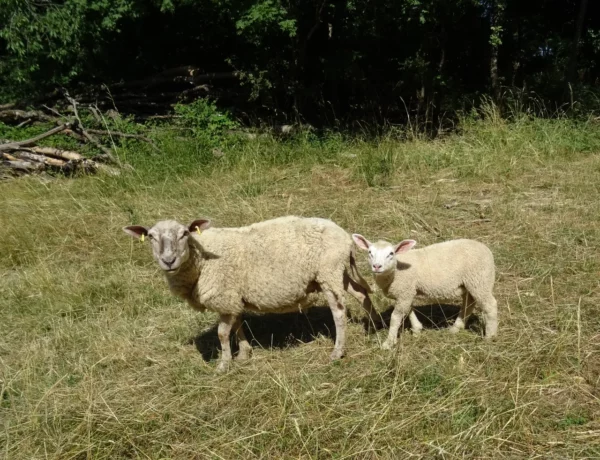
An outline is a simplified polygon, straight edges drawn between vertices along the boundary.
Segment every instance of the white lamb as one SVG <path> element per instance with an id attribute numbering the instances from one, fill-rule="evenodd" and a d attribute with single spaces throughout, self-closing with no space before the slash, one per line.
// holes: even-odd
<path id="1" fill-rule="evenodd" d="M 498 326 L 497 313 L 497 302 L 492 293 L 495 280 L 495 267 L 493 255 L 487 246 L 474 240 L 458 239 L 431 245 L 422 249 L 410 250 L 417 243 L 413 240 L 405 240 L 396 245 L 383 241 L 372 243 L 359 234 L 351 235 L 359 248 L 369 251 L 369 259 L 376 283 L 386 296 L 395 300 L 395 307 L 391 318 L 389 334 L 383 345 L 383 349 L 390 349 L 396 344 L 399 327 L 408 314 L 413 333 L 418 334 L 423 327 L 412 309 L 412 302 L 417 295 L 437 300 L 446 300 L 462 295 L 463 301 L 459 315 L 450 330 L 454 334 L 464 328 L 467 319 L 476 305 L 482 310 L 485 327 L 485 337 L 489 339 L 496 335 Z"/>
<path id="2" fill-rule="evenodd" d="M 356 269 L 353 244 L 350 235 L 330 220 L 289 216 L 270 220 L 239 228 L 210 228 L 210 220 L 198 219 L 187 227 L 175 221 L 162 221 L 150 228 L 139 226 L 124 227 L 124 231 L 137 238 L 147 237 L 151 242 L 154 256 L 165 275 L 172 293 L 186 300 L 193 308 L 202 311 L 206 309 L 220 314 L 218 333 L 223 353 L 217 370 L 226 371 L 232 359 L 229 340 L 232 327 L 236 334 L 240 349 L 237 359 L 248 359 L 251 347 L 244 334 L 240 320 L 242 312 L 279 313 L 295 311 L 310 307 L 311 293 L 324 292 L 331 310 L 336 327 L 335 347 L 331 355 L 332 360 L 341 358 L 344 354 L 346 317 L 343 295 L 344 289 L 355 297 L 369 314 L 371 321 L 377 321 L 368 293 L 369 286 Z"/>

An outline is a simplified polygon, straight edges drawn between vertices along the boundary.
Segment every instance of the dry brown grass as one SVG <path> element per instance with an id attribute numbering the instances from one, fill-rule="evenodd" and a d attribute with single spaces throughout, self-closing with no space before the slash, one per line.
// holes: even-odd
<path id="1" fill-rule="evenodd" d="M 441 142 L 356 144 L 318 161 L 267 162 L 250 159 L 219 169 L 165 177 L 135 176 L 118 179 L 85 178 L 43 183 L 33 178 L 0 184 L 0 388 L 0 455 L 7 459 L 62 458 L 307 458 L 588 458 L 600 456 L 600 324 L 597 306 L 600 299 L 600 200 L 600 156 L 588 147 L 574 147 L 572 152 L 553 151 L 551 135 L 536 132 L 526 143 L 523 133 L 507 128 L 483 146 L 466 136 Z M 350 231 L 395 240 L 411 236 L 423 245 L 455 237 L 475 238 L 488 244 L 496 256 L 498 271 L 496 294 L 500 309 L 499 337 L 492 344 L 481 341 L 476 322 L 471 330 L 454 335 L 432 326 L 418 338 L 402 331 L 396 353 L 385 353 L 378 348 L 387 331 L 367 335 L 358 321 L 350 323 L 347 357 L 339 363 L 329 364 L 331 320 L 327 310 L 312 309 L 307 317 L 292 315 L 247 320 L 255 342 L 254 358 L 225 375 L 215 375 L 215 315 L 197 314 L 169 294 L 147 247 L 131 240 L 119 230 L 123 225 L 173 217 L 183 221 L 209 215 L 218 225 L 240 225 L 284 214 L 329 217 Z M 443 325 L 440 309 L 422 309 L 422 316 Z M 375 304 L 383 313 L 391 303 L 376 295 Z M 589 137 L 598 145 L 597 127 L 587 127 Z M 375 173 L 366 167 L 368 161 L 381 161 Z M 349 299 L 353 315 L 360 319 L 360 308 Z M 369 180 L 385 182 L 383 187 L 368 187 Z"/>

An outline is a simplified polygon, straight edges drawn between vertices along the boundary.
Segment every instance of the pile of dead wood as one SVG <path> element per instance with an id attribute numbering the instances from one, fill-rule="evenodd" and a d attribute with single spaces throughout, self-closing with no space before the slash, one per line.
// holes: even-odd
<path id="1" fill-rule="evenodd" d="M 64 121 L 66 117 L 55 110 L 45 107 L 47 113 L 40 111 L 16 109 L 8 105 L 0 106 L 0 122 L 20 127 L 39 122 L 54 122 L 57 126 L 37 136 L 22 141 L 0 141 L 0 169 L 3 174 L 7 172 L 13 175 L 19 175 L 43 172 L 58 172 L 69 175 L 77 173 L 93 174 L 100 171 L 108 174 L 115 175 L 119 174 L 121 169 L 132 167 L 121 163 L 110 147 L 103 144 L 98 136 L 133 138 L 149 143 L 153 148 L 157 149 L 151 139 L 141 135 L 85 128 L 79 115 L 78 107 L 80 103 L 70 96 L 68 92 L 64 90 L 64 95 L 70 106 L 72 120 Z M 67 135 L 76 139 L 82 144 L 90 144 L 98 152 L 90 158 L 84 156 L 78 152 L 50 147 L 36 145 L 42 140 L 59 134 Z"/>
<path id="2" fill-rule="evenodd" d="M 149 118 L 171 118 L 173 105 L 179 102 L 188 103 L 200 97 L 210 97 L 232 102 L 240 97 L 240 74 L 234 71 L 228 72 L 206 72 L 194 66 L 187 65 L 169 69 L 142 79 L 116 82 L 105 84 L 83 86 L 71 89 L 71 93 L 82 108 L 104 112 L 115 111 L 133 116 L 138 120 L 145 120 Z M 27 102 L 30 107 L 60 108 L 66 105 L 63 90 L 58 89 Z M 27 110 L 3 114 L 0 105 L 0 121 L 12 118 L 19 119 L 21 123 L 34 118 L 42 120 L 48 116 L 45 110 L 35 111 Z"/>
<path id="3" fill-rule="evenodd" d="M 2 151 L 3 145 L 0 145 L 0 152 L 2 159 L 0 167 L 4 167 L 15 175 L 19 175 L 51 171 L 58 172 L 68 175 L 76 173 L 82 173 L 93 174 L 100 170 L 112 175 L 119 175 L 118 169 L 87 158 L 76 152 L 48 147 L 16 147 L 5 149 L 8 151 Z"/>

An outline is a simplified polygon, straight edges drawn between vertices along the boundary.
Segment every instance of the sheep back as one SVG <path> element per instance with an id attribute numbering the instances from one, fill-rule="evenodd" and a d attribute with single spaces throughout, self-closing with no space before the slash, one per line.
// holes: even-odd
<path id="1" fill-rule="evenodd" d="M 270 220 L 239 228 L 211 228 L 199 235 L 193 235 L 192 243 L 202 256 L 198 257 L 200 276 L 194 290 L 194 298 L 206 308 L 221 313 L 239 313 L 244 309 L 264 312 L 283 311 L 305 306 L 308 295 L 319 290 L 319 284 L 340 284 L 333 287 L 337 290 L 343 289 L 342 277 L 349 260 L 352 249 L 352 240 L 344 230 L 329 220 L 316 218 L 302 218 L 289 216 Z"/>
<path id="2" fill-rule="evenodd" d="M 469 290 L 483 290 L 492 291 L 495 279 L 495 268 L 493 255 L 489 248 L 484 244 L 474 240 L 464 239 L 457 239 L 428 246 L 424 248 L 413 250 L 395 257 L 398 261 L 395 279 L 389 289 L 390 293 L 395 297 L 405 295 L 404 293 L 424 295 L 431 298 L 446 299 L 462 294 L 465 288 Z"/>

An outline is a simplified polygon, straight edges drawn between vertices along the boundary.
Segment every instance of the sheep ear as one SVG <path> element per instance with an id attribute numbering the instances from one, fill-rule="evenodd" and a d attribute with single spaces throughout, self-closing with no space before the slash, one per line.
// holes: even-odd
<path id="1" fill-rule="evenodd" d="M 206 230 L 211 227 L 211 221 L 207 219 L 197 219 L 190 224 L 188 228 L 190 232 L 195 232 L 198 228 L 201 232 L 202 231 Z"/>
<path id="2" fill-rule="evenodd" d="M 397 245 L 396 244 L 395 251 L 394 249 L 395 254 L 403 253 L 407 252 L 414 247 L 417 243 L 415 240 L 404 240 Z"/>
<path id="3" fill-rule="evenodd" d="M 353 234 L 352 237 L 355 243 L 359 248 L 364 250 L 368 250 L 371 245 L 371 243 L 365 238 L 362 235 L 358 234 Z"/>
<path id="4" fill-rule="evenodd" d="M 139 238 L 143 236 L 147 236 L 148 234 L 148 228 L 141 226 L 126 226 L 128 227 L 123 227 L 123 231 L 131 236 L 135 238 Z"/>

